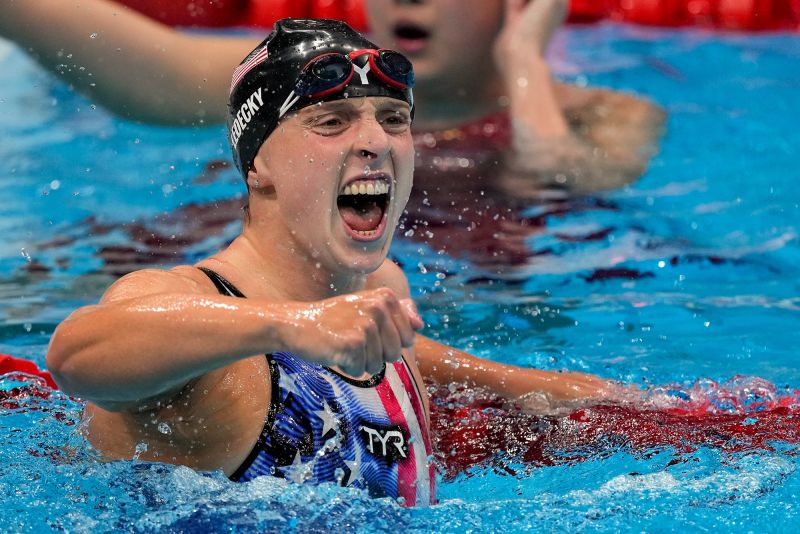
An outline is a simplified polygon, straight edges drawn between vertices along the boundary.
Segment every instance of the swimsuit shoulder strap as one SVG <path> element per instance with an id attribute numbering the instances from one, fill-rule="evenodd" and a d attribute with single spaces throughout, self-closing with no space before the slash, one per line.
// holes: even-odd
<path id="1" fill-rule="evenodd" d="M 218 290 L 220 294 L 234 297 L 245 298 L 245 295 L 238 290 L 233 284 L 217 272 L 205 267 L 198 267 L 202 272 L 208 276 Z"/>
<path id="2" fill-rule="evenodd" d="M 230 476 L 231 480 L 238 481 L 249 470 L 261 452 L 273 428 L 277 411 L 282 405 L 280 393 L 280 371 L 278 363 L 267 353 L 266 357 L 271 383 L 271 396 L 267 416 L 255 445 L 245 460 L 235 472 Z M 244 294 L 233 284 L 214 270 L 204 267 L 198 267 L 213 283 L 221 295 L 246 298 Z M 268 472 L 258 472 L 259 476 Z"/>

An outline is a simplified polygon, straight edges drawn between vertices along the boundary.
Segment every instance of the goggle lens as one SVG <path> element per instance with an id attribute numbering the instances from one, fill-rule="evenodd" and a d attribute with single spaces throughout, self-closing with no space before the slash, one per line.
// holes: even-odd
<path id="1" fill-rule="evenodd" d="M 328 54 L 317 57 L 305 66 L 296 83 L 295 93 L 304 97 L 317 97 L 338 90 L 349 82 L 353 74 L 352 63 L 344 56 L 340 54 Z"/>
<path id="2" fill-rule="evenodd" d="M 350 64 L 343 56 L 330 54 L 319 58 L 319 60 L 314 62 L 311 67 L 311 72 L 315 77 L 328 82 L 334 81 L 338 82 L 347 77 L 352 69 Z"/>
<path id="3" fill-rule="evenodd" d="M 411 63 L 406 57 L 399 53 L 391 50 L 380 50 L 375 61 L 376 65 L 381 72 L 396 82 L 405 86 L 401 88 L 413 87 L 414 83 L 413 68 Z"/>

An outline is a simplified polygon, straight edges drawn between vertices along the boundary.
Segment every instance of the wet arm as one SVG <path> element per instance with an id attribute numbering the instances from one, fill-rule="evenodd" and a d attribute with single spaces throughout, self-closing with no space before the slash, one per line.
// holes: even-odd
<path id="1" fill-rule="evenodd" d="M 253 39 L 190 34 L 177 31 L 116 3 L 104 0 L 1 0 L 0 5 L 0 35 L 14 41 L 35 57 L 42 65 L 62 79 L 118 115 L 129 119 L 168 125 L 196 125 L 223 122 L 231 73 L 235 67 L 256 43 Z"/>
<path id="2" fill-rule="evenodd" d="M 47 356 L 47 365 L 60 387 L 65 391 L 103 406 L 148 399 L 179 389 L 193 378 L 241 359 L 282 345 L 277 315 L 257 299 L 235 299 L 214 294 L 198 294 L 196 284 L 172 273 L 150 273 L 146 271 L 125 277 L 112 287 L 99 304 L 80 309 L 60 324 L 52 337 Z"/>
<path id="3" fill-rule="evenodd" d="M 610 385 L 607 381 L 595 376 L 581 373 L 545 371 L 508 365 L 479 358 L 459 350 L 434 341 L 418 334 L 415 350 L 419 366 L 422 374 L 440 384 L 463 383 L 470 387 L 481 387 L 509 400 L 521 399 L 529 410 L 545 412 L 564 406 L 603 398 L 610 390 Z"/>

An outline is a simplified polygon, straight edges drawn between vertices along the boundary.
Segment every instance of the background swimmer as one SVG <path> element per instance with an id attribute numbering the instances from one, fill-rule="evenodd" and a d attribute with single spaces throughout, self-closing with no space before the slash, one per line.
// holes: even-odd
<path id="1" fill-rule="evenodd" d="M 609 91 L 554 85 L 543 56 L 554 30 L 565 16 L 566 0 L 505 1 L 478 1 L 426 0 L 412 3 L 383 0 L 366 1 L 371 29 L 380 41 L 408 54 L 419 67 L 418 95 L 421 112 L 416 128 L 432 132 L 460 128 L 489 114 L 500 113 L 502 122 L 513 116 L 513 134 L 500 157 L 508 170 L 496 181 L 517 196 L 526 197 L 549 185 L 587 191 L 619 186 L 639 176 L 653 152 L 663 123 L 663 112 L 638 98 Z M 73 2 L 43 0 L 39 2 L 14 2 L 1 5 L 0 33 L 21 44 L 49 68 L 123 117 L 163 124 L 206 124 L 224 121 L 221 103 L 227 101 L 228 73 L 242 55 L 256 44 L 252 38 L 183 33 L 162 25 L 124 7 L 104 0 Z"/>

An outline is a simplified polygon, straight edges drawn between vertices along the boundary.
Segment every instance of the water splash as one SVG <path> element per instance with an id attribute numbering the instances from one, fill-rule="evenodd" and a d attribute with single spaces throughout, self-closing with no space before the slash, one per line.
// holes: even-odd
<path id="1" fill-rule="evenodd" d="M 774 452 L 776 442 L 800 444 L 800 393 L 796 390 L 778 388 L 766 380 L 755 377 L 736 376 L 722 385 L 705 378 L 688 387 L 673 385 L 653 387 L 620 404 L 599 405 L 577 409 L 563 416 L 539 416 L 526 413 L 518 405 L 480 391 L 463 388 L 436 388 L 431 406 L 433 434 L 436 438 L 437 463 L 447 479 L 488 468 L 501 475 L 517 475 L 516 463 L 534 467 L 572 464 L 607 456 L 621 450 L 643 457 L 667 449 L 674 455 L 673 462 L 680 462 L 681 456 L 709 446 L 729 455 L 752 451 Z"/>

